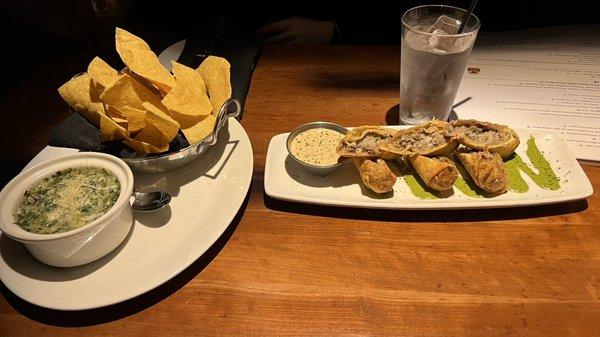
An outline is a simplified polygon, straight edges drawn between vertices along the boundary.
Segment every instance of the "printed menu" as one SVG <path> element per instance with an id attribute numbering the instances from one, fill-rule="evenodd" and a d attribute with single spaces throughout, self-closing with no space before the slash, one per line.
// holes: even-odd
<path id="1" fill-rule="evenodd" d="M 455 101 L 454 112 L 459 118 L 471 118 L 491 121 L 534 130 L 543 130 L 557 134 L 564 140 L 578 159 L 600 161 L 600 26 L 581 26 L 577 27 L 562 27 L 498 33 L 481 33 L 474 48 Z"/>

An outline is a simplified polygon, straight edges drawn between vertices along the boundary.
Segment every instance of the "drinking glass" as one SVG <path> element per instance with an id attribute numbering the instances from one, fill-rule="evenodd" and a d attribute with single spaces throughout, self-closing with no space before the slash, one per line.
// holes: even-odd
<path id="1" fill-rule="evenodd" d="M 468 18 L 463 33 L 457 34 L 458 28 L 466 15 L 467 11 L 456 7 L 440 5 L 425 5 L 410 9 L 402 15 L 402 28 L 399 120 L 406 124 L 418 124 L 432 119 L 447 120 L 449 116 L 474 43 L 480 26 L 480 20 L 473 14 Z"/>

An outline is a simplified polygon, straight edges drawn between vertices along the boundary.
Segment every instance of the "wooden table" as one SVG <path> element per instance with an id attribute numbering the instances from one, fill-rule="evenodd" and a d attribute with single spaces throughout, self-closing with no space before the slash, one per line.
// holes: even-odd
<path id="1" fill-rule="evenodd" d="M 348 125 L 397 123 L 399 49 L 391 47 L 267 47 L 254 75 L 243 121 L 253 145 L 255 160 L 253 182 L 248 199 L 224 236 L 200 259 L 172 281 L 131 301 L 91 311 L 68 313 L 37 308 L 19 299 L 3 288 L 4 299 L 0 300 L 0 336 L 74 336 L 83 334 L 154 335 L 197 335 L 304 336 L 342 335 L 477 336 L 490 335 L 591 336 L 600 334 L 600 203 L 597 193 L 585 201 L 548 206 L 517 209 L 467 211 L 390 211 L 347 209 L 282 202 L 265 197 L 263 186 L 264 163 L 268 142 L 273 135 L 289 131 L 301 123 L 325 119 Z M 600 190 L 600 167 L 583 166 L 596 190 Z"/>

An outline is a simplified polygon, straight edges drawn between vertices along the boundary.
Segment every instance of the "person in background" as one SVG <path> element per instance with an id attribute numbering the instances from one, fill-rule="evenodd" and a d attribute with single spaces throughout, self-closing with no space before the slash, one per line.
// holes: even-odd
<path id="1" fill-rule="evenodd" d="M 293 16 L 271 22 L 259 28 L 258 32 L 264 35 L 266 44 L 399 44 L 401 39 L 400 16 L 407 10 L 413 7 L 432 3 L 428 1 L 403 1 L 392 5 L 378 5 L 372 2 L 369 7 L 362 4 L 356 7 L 346 6 L 335 11 L 331 11 L 331 16 L 324 20 L 314 16 L 301 17 Z M 528 1 L 479 1 L 474 13 L 479 17 L 482 23 L 481 31 L 511 30 L 564 25 L 587 24 L 600 24 L 600 20 L 592 9 L 590 4 L 582 0 L 576 0 L 567 6 L 556 6 L 546 1 L 532 0 Z M 433 3 L 468 8 L 470 1 L 449 1 L 441 0 Z"/>
<path id="2" fill-rule="evenodd" d="M 265 36 L 265 43 L 272 44 L 316 44 L 321 45 L 335 43 L 339 35 L 335 36 L 339 28 L 334 21 L 325 20 L 321 21 L 313 20 L 301 17 L 290 17 L 282 20 L 270 23 L 258 29 L 258 32 Z"/>
<path id="3" fill-rule="evenodd" d="M 167 32 L 182 38 L 209 26 L 218 17 L 224 18 L 232 28 L 243 30 L 255 30 L 264 37 L 264 43 L 271 44 L 395 44 L 400 42 L 401 27 L 400 18 L 403 12 L 412 7 L 432 3 L 428 1 L 405 0 L 393 3 L 375 2 L 351 4 L 347 3 L 342 4 L 322 2 L 317 5 L 303 2 L 289 2 L 284 6 L 262 6 L 258 3 L 232 5 L 197 1 L 170 0 L 167 9 L 164 3 L 136 0 L 91 0 L 87 1 L 65 0 L 32 0 L 24 2 L 16 0 L 5 0 L 0 6 L 0 12 L 4 12 L 56 35 L 99 40 L 108 34 L 97 27 L 117 22 L 142 26 L 146 30 L 154 31 L 148 36 L 156 36 L 155 32 Z M 475 9 L 475 13 L 482 21 L 482 30 L 509 30 L 549 26 L 580 24 L 600 24 L 590 2 L 579 0 L 571 1 L 568 6 L 559 6 L 540 0 L 519 1 L 513 0 L 500 2 L 481 0 Z M 467 8 L 471 0 L 439 0 L 434 3 Z"/>

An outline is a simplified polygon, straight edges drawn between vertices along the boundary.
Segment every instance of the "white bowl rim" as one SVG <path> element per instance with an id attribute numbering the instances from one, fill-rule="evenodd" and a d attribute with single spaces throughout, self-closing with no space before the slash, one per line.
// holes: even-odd
<path id="1" fill-rule="evenodd" d="M 23 171 L 16 176 L 4 187 L 0 193 L 0 205 L 12 198 L 20 198 L 24 190 L 10 190 L 23 179 L 48 168 L 66 161 L 83 158 L 93 158 L 108 163 L 115 172 L 119 170 L 125 175 L 126 181 L 119 180 L 121 187 L 120 195 L 114 205 L 101 216 L 93 221 L 76 229 L 60 233 L 50 234 L 42 234 L 29 232 L 21 228 L 12 221 L 11 223 L 4 223 L 5 214 L 1 214 L 0 223 L 0 232 L 5 235 L 18 241 L 25 242 L 45 242 L 64 238 L 76 235 L 98 225 L 105 223 L 118 215 L 117 211 L 121 209 L 129 200 L 132 195 L 134 182 L 133 173 L 127 164 L 119 158 L 108 154 L 95 152 L 77 152 L 79 153 L 70 154 L 47 160 Z M 26 188 L 32 187 L 32 183 L 25 183 Z M 11 214 L 7 215 L 12 219 L 14 210 L 10 210 Z"/>

